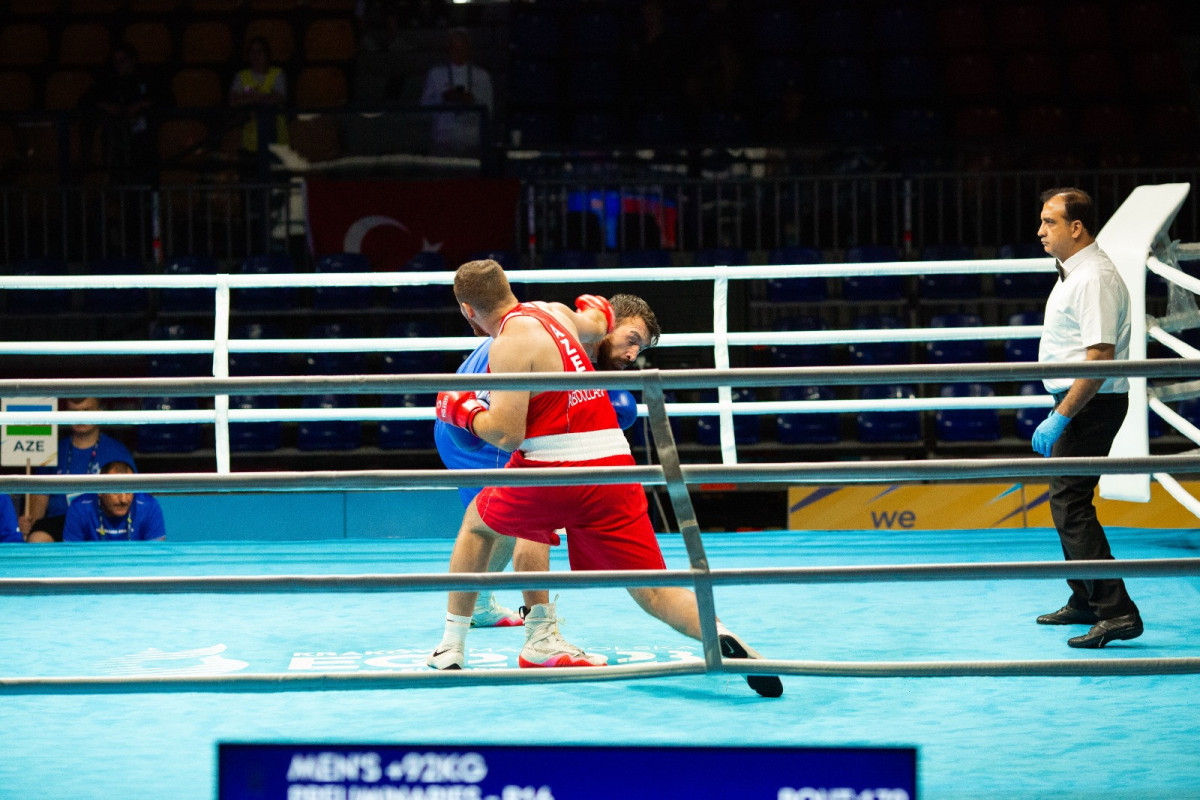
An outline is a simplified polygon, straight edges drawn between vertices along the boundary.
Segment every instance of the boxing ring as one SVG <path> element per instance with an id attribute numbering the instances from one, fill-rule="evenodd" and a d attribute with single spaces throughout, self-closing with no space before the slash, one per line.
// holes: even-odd
<path id="1" fill-rule="evenodd" d="M 556 551 L 549 574 L 445 575 L 451 539 L 117 546 L 6 549 L 0 588 L 8 655 L 0 661 L 0 697 L 12 757 L 0 764 L 0 786 L 52 796 L 212 797 L 216 741 L 386 741 L 526 744 L 551 739 L 576 743 L 918 746 L 920 788 L 924 796 L 1195 796 L 1200 724 L 1189 708 L 1200 660 L 1200 627 L 1192 614 L 1200 588 L 1200 530 L 1109 531 L 1120 561 L 1063 563 L 1053 530 L 701 533 L 687 487 L 703 483 L 799 484 L 945 480 L 1103 473 L 1135 493 L 1141 478 L 1200 472 L 1200 454 L 1118 454 L 1106 459 L 1013 459 L 737 464 L 730 423 L 734 414 L 850 410 L 864 401 L 734 403 L 731 387 L 1018 380 L 1126 375 L 1142 380 L 1146 407 L 1194 395 L 1200 354 L 1179 349 L 1180 359 L 1144 359 L 1146 335 L 1169 345 L 1180 320 L 1146 322 L 1141 355 L 1128 362 L 1078 365 L 994 364 L 730 370 L 727 347 L 747 343 L 805 344 L 852 332 L 734 333 L 714 318 L 713 334 L 664 334 L 660 346 L 714 346 L 718 369 L 544 376 L 376 376 L 229 378 L 226 356 L 242 347 L 313 348 L 306 340 L 229 341 L 228 291 L 254 286 L 446 283 L 444 274 L 92 278 L 87 286 L 217 287 L 218 325 L 213 341 L 67 344 L 71 352 L 213 352 L 214 378 L 0 382 L 0 396 L 212 396 L 212 411 L 42 413 L 59 422 L 207 422 L 218 430 L 215 473 L 103 476 L 1 476 L 4 492 L 129 490 L 165 493 L 396 491 L 484 484 L 639 483 L 666 487 L 680 530 L 661 536 L 667 572 L 570 573 Z M 414 393 L 461 388 L 640 388 L 661 465 L 625 469 L 527 470 L 238 473 L 229 470 L 227 423 L 271 419 L 428 419 L 427 409 L 229 410 L 233 394 Z M 564 636 L 610 658 L 610 667 L 539 671 L 513 669 L 521 634 L 498 629 L 471 633 L 468 669 L 453 674 L 426 670 L 422 661 L 437 640 L 446 589 L 495 588 L 506 598 L 521 586 L 563 591 Z M 1035 627 L 1031 619 L 1057 602 L 1045 579 L 1115 577 L 1135 580 L 1148 635 L 1102 652 L 1067 651 L 1061 630 Z M 704 642 L 692 642 L 637 611 L 620 587 L 681 584 L 698 593 Z M 669 422 L 672 414 L 721 416 L 724 464 L 681 464 Z M 1024 261 L 820 266 L 822 274 L 995 270 L 1047 270 L 1049 258 Z M 322 349 L 469 349 L 475 339 L 320 341 Z M 1008 328 L 854 332 L 865 340 L 1037 335 Z M 752 663 L 722 659 L 716 644 L 714 611 L 766 656 Z M 723 303 L 722 280 L 814 275 L 811 267 L 713 268 L 715 307 Z M 782 699 L 755 698 L 738 677 L 747 672 L 785 675 Z M 667 404 L 666 390 L 722 386 L 717 404 Z M 957 407 L 1048 405 L 1047 398 L 956 398 Z M 636 270 L 599 270 L 570 278 L 595 283 L 635 279 Z M 1154 256 L 1144 268 L 1186 282 L 1195 280 Z M 565 281 L 568 276 L 539 271 L 511 274 L 521 283 Z M 658 280 L 698 279 L 691 270 L 654 270 Z M 1170 389 L 1144 389 L 1149 378 L 1183 380 Z M 906 411 L 932 401 L 876 401 Z M 19 288 L 63 288 L 52 279 L 35 279 Z M 1199 445 L 1200 432 L 1162 416 Z M 31 419 L 10 411 L 0 422 Z"/>

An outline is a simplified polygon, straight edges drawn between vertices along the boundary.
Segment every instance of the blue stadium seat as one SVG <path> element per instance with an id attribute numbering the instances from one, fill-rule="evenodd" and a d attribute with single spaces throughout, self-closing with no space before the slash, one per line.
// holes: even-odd
<path id="1" fill-rule="evenodd" d="M 767 285 L 767 296 L 769 301 L 777 303 L 794 302 L 817 302 L 826 300 L 828 296 L 828 281 L 824 278 L 790 278 L 786 279 L 769 279 Z M 823 262 L 822 253 L 817 247 L 789 246 L 771 250 L 766 261 L 772 265 L 789 265 L 818 264 Z"/>
<path id="2" fill-rule="evenodd" d="M 723 145 L 734 146 L 747 144 L 751 134 L 751 127 L 747 118 L 738 112 L 722 111 L 702 112 L 698 119 L 698 130 L 701 140 L 709 145 Z"/>
<path id="3" fill-rule="evenodd" d="M 782 444 L 832 443 L 841 440 L 840 417 L 837 413 L 785 413 L 777 416 L 776 421 L 777 440 Z M 832 388 L 822 386 L 788 386 L 781 390 L 780 401 L 832 400 L 837 398 Z"/>
<path id="4" fill-rule="evenodd" d="M 534 11 L 527 11 L 513 15 L 509 28 L 510 44 L 513 52 L 529 56 L 558 56 L 562 45 L 562 27 L 559 19 L 556 15 Z"/>
<path id="5" fill-rule="evenodd" d="M 415 374 L 440 372 L 444 370 L 446 357 L 444 352 L 436 351 L 390 351 L 383 354 L 383 370 L 385 374 Z M 385 335 L 390 338 L 404 338 L 409 337 L 428 338 L 439 337 L 441 333 L 436 324 L 430 321 L 410 321 L 402 323 L 393 323 L 386 328 Z"/>
<path id="6" fill-rule="evenodd" d="M 945 121 L 941 112 L 928 106 L 912 106 L 897 109 L 891 119 L 891 131 L 894 138 L 907 143 L 925 143 L 939 139 L 945 129 Z"/>
<path id="7" fill-rule="evenodd" d="M 238 452 L 269 452 L 280 448 L 282 423 L 276 421 L 266 422 L 231 423 L 229 428 L 230 450 Z M 280 405 L 276 396 L 258 396 L 240 395 L 230 397 L 229 403 L 230 409 L 278 409 Z"/>
<path id="8" fill-rule="evenodd" d="M 815 344 L 813 345 L 770 345 L 769 350 L 772 365 L 781 367 L 828 366 L 834 363 L 833 346 L 828 344 Z M 777 320 L 774 326 L 775 330 L 784 331 L 811 331 L 828 329 L 826 323 L 821 318 L 810 316 L 794 316 Z"/>
<path id="9" fill-rule="evenodd" d="M 381 449 L 428 449 L 434 447 L 433 429 L 434 425 L 433 420 L 382 420 L 378 423 L 377 444 Z M 420 407 L 433 408 L 437 397 L 432 394 L 400 394 L 382 396 L 381 406 L 404 408 Z"/>
<path id="10" fill-rule="evenodd" d="M 994 441 L 1000 438 L 999 415 L 997 409 L 984 409 L 964 409 L 938 410 L 935 415 L 935 422 L 937 438 L 942 441 Z M 938 395 L 945 398 L 956 397 L 992 397 L 996 394 L 991 386 L 978 383 L 957 383 L 942 386 Z"/>
<path id="11" fill-rule="evenodd" d="M 545 59 L 534 59 L 526 57 L 512 61 L 509 83 L 511 91 L 510 101 L 514 106 L 526 110 L 540 108 L 547 109 L 558 106 L 560 102 L 559 94 L 560 69 L 555 62 Z"/>
<path id="12" fill-rule="evenodd" d="M 548 251 L 543 254 L 542 263 L 543 268 L 548 269 L 578 270 L 595 268 L 597 264 L 596 253 L 587 250 L 571 249 Z"/>
<path id="13" fill-rule="evenodd" d="M 676 112 L 663 110 L 639 111 L 634 120 L 634 131 L 637 142 L 648 147 L 665 146 L 677 146 L 685 144 L 690 137 L 690 132 L 686 121 L 682 115 Z"/>
<path id="14" fill-rule="evenodd" d="M 618 255 L 618 266 L 623 268 L 642 267 L 670 267 L 672 263 L 671 251 L 662 249 L 638 249 L 634 250 L 622 250 Z"/>
<path id="15" fill-rule="evenodd" d="M 62 289 L 38 290 L 7 290 L 7 314 L 56 314 L 71 311 L 70 290 Z M 21 259 L 10 265 L 6 273 L 13 276 L 55 276 L 68 274 L 68 267 L 65 261 L 52 258 Z"/>
<path id="16" fill-rule="evenodd" d="M 931 363 L 982 363 L 987 361 L 987 349 L 986 342 L 977 338 L 968 340 L 946 340 L 925 342 L 927 360 Z M 959 327 L 982 327 L 982 318 L 977 314 L 939 314 L 931 318 L 930 327 L 936 328 Z"/>
<path id="17" fill-rule="evenodd" d="M 632 447 L 645 447 L 648 438 L 653 438 L 648 429 L 648 418 L 641 418 L 630 428 L 626 432 Z M 681 441 L 682 433 L 682 422 L 680 417 L 672 415 L 669 419 L 673 437 L 677 444 Z M 676 394 L 672 391 L 664 391 L 664 403 L 671 404 L 678 402 Z M 644 403 L 640 392 L 635 391 L 634 395 L 639 403 Z"/>
<path id="18" fill-rule="evenodd" d="M 623 44 L 620 18 L 612 11 L 602 8 L 595 8 L 577 13 L 570 24 L 572 32 L 570 50 L 574 55 L 610 55 L 621 51 Z"/>
<path id="19" fill-rule="evenodd" d="M 819 50 L 830 52 L 861 52 L 867 49 L 869 28 L 859 8 L 846 4 L 829 4 L 819 6 L 813 9 L 809 17 L 812 44 Z"/>
<path id="20" fill-rule="evenodd" d="M 560 144 L 563 140 L 560 118 L 557 113 L 533 111 L 516 111 L 509 115 L 508 125 L 510 140 L 516 148 L 533 148 L 544 147 Z"/>
<path id="21" fill-rule="evenodd" d="M 308 375 L 361 375 L 367 372 L 367 354 L 363 352 L 316 351 L 306 354 L 306 364 Z M 350 323 L 325 323 L 311 326 L 308 333 L 309 338 L 318 339 L 344 339 L 363 338 L 363 332 L 360 326 Z"/>
<path id="22" fill-rule="evenodd" d="M 618 112 L 587 110 L 576 114 L 572 118 L 570 128 L 570 140 L 573 145 L 580 147 L 592 147 L 605 148 L 619 146 L 625 138 L 623 118 Z"/>
<path id="23" fill-rule="evenodd" d="M 843 297 L 851 302 L 872 301 L 893 301 L 905 299 L 904 276 L 894 275 L 882 276 L 850 276 L 843 278 Z M 899 254 L 896 248 L 888 245 L 861 245 L 852 247 L 847 250 L 845 259 L 846 263 L 883 263 L 899 261 Z"/>
<path id="24" fill-rule="evenodd" d="M 830 109 L 825 116 L 825 134 L 830 140 L 851 145 L 861 146 L 876 143 L 879 134 L 878 121 L 872 108 L 865 106 L 843 106 Z"/>
<path id="25" fill-rule="evenodd" d="M 1014 338 L 1005 340 L 1004 345 L 1005 360 L 1011 362 L 1028 362 L 1037 361 L 1040 341 L 1038 338 Z M 1020 312 L 1010 316 L 1007 324 L 1015 326 L 1038 325 L 1043 324 L 1043 312 Z"/>
<path id="26" fill-rule="evenodd" d="M 347 286 L 343 287 L 314 287 L 313 292 L 313 307 L 321 310 L 342 309 L 366 309 L 372 305 L 372 288 L 367 286 Z M 368 273 L 372 271 L 369 262 L 362 253 L 337 253 L 323 256 L 316 261 L 315 271 L 319 273 Z"/>
<path id="27" fill-rule="evenodd" d="M 212 312 L 215 306 L 214 289 L 161 289 L 159 296 L 159 307 L 161 311 L 182 312 L 196 311 L 201 312 Z M 217 260 L 209 256 L 193 255 L 184 255 L 168 259 L 164 266 L 164 275 L 215 275 L 218 271 Z"/>
<path id="28" fill-rule="evenodd" d="M 331 450 L 356 450 L 361 444 L 361 427 L 359 422 L 344 420 L 303 421 L 299 425 L 297 444 L 298 449 L 304 451 Z M 305 396 L 301 406 L 306 409 L 315 409 L 356 408 L 358 405 L 356 395 L 319 395 Z"/>
<path id="29" fill-rule="evenodd" d="M 521 259 L 520 254 L 515 251 L 509 250 L 483 250 L 474 252 L 469 255 L 469 260 L 481 260 L 490 259 L 495 261 L 501 265 L 506 271 L 520 269 L 521 267 Z"/>
<path id="30" fill-rule="evenodd" d="M 156 353 L 149 356 L 148 370 L 151 377 L 187 377 L 212 376 L 213 358 L 211 354 L 201 353 Z M 211 339 L 211 332 L 195 324 L 168 324 L 156 323 L 151 328 L 149 337 L 153 340 L 198 340 Z"/>
<path id="31" fill-rule="evenodd" d="M 805 80 L 804 69 L 804 62 L 795 56 L 786 54 L 772 55 L 768 54 L 759 57 L 755 66 L 753 84 L 756 99 L 762 102 L 777 103 L 781 95 L 790 88 L 800 85 Z"/>
<path id="32" fill-rule="evenodd" d="M 980 274 L 961 273 L 959 274 L 941 274 L 921 275 L 918 280 L 919 294 L 922 299 L 980 299 L 982 295 Z M 962 244 L 927 245 L 921 252 L 922 261 L 930 261 L 972 260 L 975 256 L 972 246 Z"/>
<path id="33" fill-rule="evenodd" d="M 229 371 L 231 376 L 262 376 L 285 375 L 289 373 L 287 366 L 287 354 L 278 352 L 231 352 L 229 356 Z M 259 340 L 285 338 L 282 327 L 268 323 L 242 323 L 231 328 L 230 338 L 242 340 Z"/>
<path id="34" fill-rule="evenodd" d="M 883 341 L 864 343 L 852 343 L 847 346 L 851 364 L 858 365 L 887 364 L 908 364 L 913 362 L 911 355 L 911 342 Z M 854 321 L 853 328 L 861 330 L 890 329 L 898 329 L 906 327 L 899 318 L 889 315 L 869 314 L 861 316 Z"/>
<path id="35" fill-rule="evenodd" d="M 429 309 L 455 306 L 452 288 L 447 283 L 437 285 L 413 285 L 388 287 L 387 294 L 389 305 L 394 308 L 407 309 Z M 405 264 L 401 271 L 406 272 L 439 272 L 448 270 L 445 258 L 440 252 L 429 252 L 423 251 L 416 254 Z"/>
<path id="36" fill-rule="evenodd" d="M 696 252 L 692 260 L 694 265 L 701 266 L 715 266 L 719 265 L 732 266 L 743 266 L 749 264 L 749 254 L 746 249 L 738 247 L 716 247 L 702 249 Z"/>
<path id="37" fill-rule="evenodd" d="M 137 425 L 136 451 L 147 453 L 191 453 L 200 447 L 201 427 L 200 423 L 173 423 L 169 424 Z M 194 410 L 199 407 L 197 399 L 193 397 L 149 397 L 142 400 L 142 410 Z"/>
<path id="38" fill-rule="evenodd" d="M 742 414 L 733 416 L 734 435 L 736 444 L 756 444 L 760 438 L 760 414 Z M 697 440 L 699 444 L 710 446 L 720 445 L 720 430 L 719 417 L 697 417 Z M 750 402 L 756 399 L 755 390 L 748 388 L 734 388 L 732 394 L 734 402 Z M 718 401 L 717 390 L 703 390 L 699 401 L 714 403 Z"/>
<path id="39" fill-rule="evenodd" d="M 91 313 L 132 313 L 145 312 L 148 307 L 148 291 L 144 289 L 87 289 L 84 295 L 86 309 Z M 128 258 L 111 258 L 91 262 L 88 266 L 88 273 L 93 276 L 106 275 L 144 275 L 147 268 L 139 261 Z"/>
<path id="40" fill-rule="evenodd" d="M 1050 407 L 1041 407 L 1017 409 L 1015 415 L 1017 436 L 1026 440 L 1031 440 L 1036 428 L 1048 415 Z M 1025 382 L 1018 388 L 1018 394 L 1024 396 L 1043 396 L 1047 394 L 1041 382 Z"/>
<path id="41" fill-rule="evenodd" d="M 619 62 L 614 58 L 594 57 L 570 62 L 568 77 L 568 101 L 577 108 L 590 109 L 614 106 L 619 102 L 621 95 L 621 72 Z"/>
<path id="42" fill-rule="evenodd" d="M 291 310 L 297 306 L 297 289 L 288 287 L 271 288 L 233 290 L 232 295 L 232 304 L 235 309 L 243 311 Z M 284 253 L 271 253 L 250 256 L 243 260 L 240 269 L 241 274 L 252 275 L 287 274 L 295 272 L 294 262 L 290 256 Z"/>
<path id="43" fill-rule="evenodd" d="M 922 436 L 920 411 L 884 411 L 862 411 L 855 416 L 859 440 L 863 442 L 909 442 L 921 440 Z M 861 399 L 868 400 L 916 398 L 915 386 L 904 384 L 876 384 L 862 387 L 860 394 Z"/>
<path id="44" fill-rule="evenodd" d="M 795 52 L 798 42 L 802 39 L 804 31 L 801 21 L 801 12 L 795 8 L 784 6 L 777 6 L 760 10 L 754 17 L 754 39 L 759 52 L 786 54 Z"/>
<path id="45" fill-rule="evenodd" d="M 874 40 L 876 47 L 882 50 L 899 51 L 923 51 L 929 42 L 930 34 L 930 23 L 921 8 L 913 4 L 885 4 L 877 13 L 874 20 Z"/>
<path id="46" fill-rule="evenodd" d="M 856 103 L 869 101 L 874 92 L 874 78 L 870 67 L 866 59 L 860 56 L 843 54 L 825 57 L 817 65 L 815 87 L 817 96 L 824 102 L 837 103 Z"/>
<path id="47" fill-rule="evenodd" d="M 1053 272 L 1035 272 L 1033 273 L 1000 273 L 995 276 L 995 292 L 998 297 L 1009 299 L 1037 299 L 1044 300 L 1053 287 L 1056 276 Z M 998 258 L 1046 258 L 1047 254 L 1039 242 L 1029 242 L 1013 243 L 1002 245 L 998 251 Z"/>

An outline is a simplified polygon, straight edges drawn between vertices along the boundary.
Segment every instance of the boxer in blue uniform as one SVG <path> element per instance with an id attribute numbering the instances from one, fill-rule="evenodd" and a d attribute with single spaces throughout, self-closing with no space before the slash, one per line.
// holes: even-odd
<path id="1" fill-rule="evenodd" d="M 656 343 L 661 331 L 654 313 L 642 299 L 633 295 L 617 294 L 610 299 L 616 321 L 613 330 L 596 346 L 596 352 L 588 354 L 599 371 L 623 369 L 632 364 L 639 354 Z M 504 467 L 512 455 L 487 443 L 465 430 L 437 420 L 434 429 L 435 445 L 445 466 L 450 469 L 498 469 Z M 472 617 L 471 627 L 497 627 L 520 626 L 523 622 L 519 614 L 498 604 L 492 592 L 480 592 Z M 549 545 L 501 536 L 487 571 L 501 572 L 511 560 L 514 547 L 521 547 L 527 558 L 536 557 L 543 570 L 549 570 Z M 622 429 L 630 427 L 637 419 L 636 401 L 628 391 L 610 390 L 609 394 Z M 485 374 L 488 370 L 488 356 L 493 339 L 487 337 L 464 361 L 456 371 L 460 374 Z M 460 487 L 458 491 L 465 507 L 471 503 L 483 487 Z M 485 392 L 479 392 L 479 398 L 487 397 Z"/>

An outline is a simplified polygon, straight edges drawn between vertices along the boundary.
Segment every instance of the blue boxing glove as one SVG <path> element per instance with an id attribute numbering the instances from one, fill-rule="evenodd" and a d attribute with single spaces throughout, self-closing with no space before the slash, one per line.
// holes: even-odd
<path id="1" fill-rule="evenodd" d="M 622 390 L 609 390 L 608 395 L 616 413 L 618 423 L 622 430 L 628 429 L 636 422 L 638 413 L 636 401 L 630 392 Z"/>
<path id="2" fill-rule="evenodd" d="M 486 442 L 466 429 L 456 427 L 450 424 L 445 424 L 445 432 L 452 443 L 459 449 L 463 451 L 470 452 L 481 449 Z"/>
<path id="3" fill-rule="evenodd" d="M 1064 416 L 1052 410 L 1047 418 L 1037 427 L 1032 438 L 1032 449 L 1045 457 L 1050 457 L 1054 443 L 1060 438 L 1063 431 L 1070 422 L 1070 418 Z"/>

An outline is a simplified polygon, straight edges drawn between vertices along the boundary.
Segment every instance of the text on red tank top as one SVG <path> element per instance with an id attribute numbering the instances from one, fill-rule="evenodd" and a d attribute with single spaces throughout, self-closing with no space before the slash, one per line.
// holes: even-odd
<path id="1" fill-rule="evenodd" d="M 547 391 L 531 396 L 527 414 L 526 437 L 572 432 L 581 432 L 617 428 L 616 416 L 606 391 L 601 388 L 566 391 Z M 529 304 L 522 304 L 505 316 L 500 327 L 501 333 L 506 322 L 514 316 L 526 316 L 537 320 L 553 338 L 559 350 L 564 372 L 593 372 L 594 368 L 580 343 L 565 330 L 552 314 Z"/>

